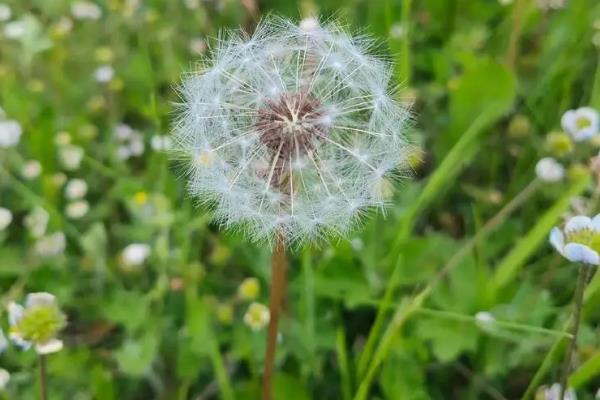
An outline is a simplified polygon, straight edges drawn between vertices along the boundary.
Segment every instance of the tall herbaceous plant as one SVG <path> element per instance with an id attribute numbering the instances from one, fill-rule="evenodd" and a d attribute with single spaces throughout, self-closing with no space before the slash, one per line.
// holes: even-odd
<path id="1" fill-rule="evenodd" d="M 285 284 L 286 248 L 334 236 L 345 236 L 359 221 L 361 216 L 372 207 L 384 208 L 394 179 L 407 175 L 407 159 L 413 149 L 404 135 L 409 110 L 398 101 L 391 65 L 383 59 L 373 55 L 373 42 L 366 36 L 353 37 L 335 22 L 320 23 L 315 19 L 306 19 L 299 25 L 281 18 L 271 17 L 260 22 L 252 35 L 231 31 L 218 40 L 214 49 L 195 71 L 185 76 L 179 89 L 181 101 L 174 129 L 176 156 L 185 160 L 189 191 L 196 198 L 213 209 L 215 218 L 223 227 L 241 230 L 252 240 L 273 245 L 273 254 L 269 328 L 263 390 L 265 398 L 269 398 L 279 312 Z"/>

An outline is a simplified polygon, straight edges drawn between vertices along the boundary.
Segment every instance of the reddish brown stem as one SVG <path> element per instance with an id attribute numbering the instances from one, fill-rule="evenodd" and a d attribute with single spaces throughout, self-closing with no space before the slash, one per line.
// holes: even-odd
<path id="1" fill-rule="evenodd" d="M 272 258 L 272 271 L 270 295 L 270 319 L 268 329 L 266 353 L 263 379 L 262 400 L 272 400 L 272 381 L 273 375 L 278 332 L 278 323 L 283 304 L 286 285 L 286 278 L 287 262 L 285 250 L 285 242 L 283 236 L 278 233 Z"/>

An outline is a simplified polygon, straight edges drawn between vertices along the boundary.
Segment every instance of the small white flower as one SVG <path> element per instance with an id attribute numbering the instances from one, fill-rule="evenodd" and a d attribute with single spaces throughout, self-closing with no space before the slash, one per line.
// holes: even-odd
<path id="1" fill-rule="evenodd" d="M 270 312 L 268 308 L 264 305 L 257 302 L 252 302 L 248 308 L 243 318 L 245 324 L 250 327 L 254 331 L 258 331 L 262 329 L 269 323 L 270 319 Z"/>
<path id="2" fill-rule="evenodd" d="M 132 156 L 139 156 L 143 155 L 145 147 L 140 135 L 139 137 L 136 137 L 132 140 L 131 141 L 129 145 L 129 149 L 131 153 Z"/>
<path id="3" fill-rule="evenodd" d="M 478 327 L 485 330 L 489 330 L 495 326 L 496 320 L 493 315 L 489 312 L 485 311 L 480 311 L 475 314 L 475 321 Z"/>
<path id="4" fill-rule="evenodd" d="M 75 178 L 70 180 L 65 187 L 65 197 L 71 200 L 80 199 L 84 197 L 87 193 L 88 187 L 87 183 L 82 179 Z"/>
<path id="5" fill-rule="evenodd" d="M 36 207 L 26 216 L 24 220 L 24 224 L 28 229 L 33 237 L 38 238 L 44 235 L 46 231 L 49 219 L 49 215 L 44 209 L 40 207 Z"/>
<path id="6" fill-rule="evenodd" d="M 74 18 L 80 20 L 97 20 L 102 17 L 102 12 L 101 8 L 97 5 L 89 1 L 78 1 L 73 3 L 71 7 L 71 12 Z"/>
<path id="7" fill-rule="evenodd" d="M 553 9 L 558 9 L 563 8 L 566 6 L 567 0 L 536 0 L 536 4 L 538 8 L 544 11 L 547 11 Z"/>
<path id="8" fill-rule="evenodd" d="M 97 82 L 101 83 L 105 83 L 109 82 L 113 79 L 114 75 L 114 69 L 109 65 L 103 65 L 96 69 L 94 73 L 94 77 Z"/>
<path id="9" fill-rule="evenodd" d="M 2 368 L 0 368 L 0 391 L 5 389 L 8 384 L 10 380 L 10 373 L 6 370 Z"/>
<path id="10" fill-rule="evenodd" d="M 11 120 L 5 121 L 0 121 L 0 148 L 7 148 L 15 146 L 19 143 L 22 132 L 21 125 L 17 121 Z"/>
<path id="11" fill-rule="evenodd" d="M 123 141 L 127 140 L 127 139 L 131 138 L 132 135 L 134 131 L 133 130 L 129 125 L 122 123 L 121 123 L 116 126 L 114 133 L 115 136 L 118 140 Z"/>
<path id="12" fill-rule="evenodd" d="M 22 176 L 26 179 L 28 180 L 32 180 L 36 178 L 40 175 L 42 171 L 42 167 L 40 162 L 36 160 L 31 160 L 27 162 L 26 162 L 21 171 Z"/>
<path id="13" fill-rule="evenodd" d="M 4 28 L 4 34 L 7 38 L 16 40 L 23 37 L 27 31 L 26 24 L 22 21 L 12 21 L 14 22 L 7 23 Z"/>
<path id="14" fill-rule="evenodd" d="M 151 146 L 154 151 L 167 151 L 171 149 L 172 145 L 172 141 L 171 137 L 162 135 L 154 135 L 151 139 Z"/>
<path id="15" fill-rule="evenodd" d="M 0 21 L 7 21 L 11 19 L 12 13 L 11 9 L 8 5 L 4 4 L 0 4 Z"/>
<path id="16" fill-rule="evenodd" d="M 82 160 L 84 156 L 84 151 L 81 147 L 74 145 L 63 145 L 59 150 L 59 158 L 62 165 L 66 170 L 70 171 L 77 170 L 80 166 Z"/>
<path id="17" fill-rule="evenodd" d="M 560 181 L 564 178 L 565 174 L 565 168 L 557 161 L 551 157 L 546 157 L 539 160 L 535 167 L 535 171 L 538 178 L 543 181 L 551 183 Z"/>
<path id="18" fill-rule="evenodd" d="M 562 386 L 558 383 L 554 383 L 550 388 L 546 388 L 542 390 L 543 400 L 577 400 L 576 394 L 574 390 L 570 388 L 566 390 L 563 399 L 560 399 L 561 390 Z"/>
<path id="19" fill-rule="evenodd" d="M 72 202 L 67 205 L 65 211 L 66 216 L 71 219 L 79 219 L 83 217 L 88 213 L 89 209 L 89 203 L 84 200 L 79 200 Z"/>
<path id="20" fill-rule="evenodd" d="M 8 340 L 7 340 L 3 330 L 1 328 L 0 330 L 0 354 L 1 354 L 7 349 L 9 342 L 8 344 Z"/>
<path id="21" fill-rule="evenodd" d="M 13 218 L 12 213 L 9 209 L 2 207 L 0 207 L 0 231 L 2 231 L 6 229 L 10 224 L 11 223 Z"/>
<path id="22" fill-rule="evenodd" d="M 151 253 L 151 249 L 149 245 L 140 243 L 131 244 L 124 248 L 121 255 L 124 265 L 130 267 L 134 267 L 143 264 L 150 254 Z"/>
<path id="23" fill-rule="evenodd" d="M 44 257 L 52 257 L 60 255 L 64 252 L 66 245 L 66 241 L 64 233 L 60 232 L 58 232 L 42 237 L 36 242 L 34 247 L 35 251 L 39 256 Z"/>
<path id="24" fill-rule="evenodd" d="M 10 327 L 10 339 L 23 350 L 28 350 L 33 345 L 38 354 L 48 354 L 60 351 L 63 347 L 63 342 L 55 337 L 63 329 L 66 324 L 66 318 L 59 307 L 55 296 L 46 292 L 37 292 L 28 294 L 24 306 L 11 301 L 8 307 L 8 316 Z"/>
<path id="25" fill-rule="evenodd" d="M 590 265 L 600 265 L 600 256 L 598 252 L 600 248 L 600 214 L 591 219 L 586 216 L 574 216 L 567 222 L 563 231 L 557 227 L 552 229 L 549 239 L 554 248 L 564 257 L 573 262 L 578 262 Z"/>
<path id="26" fill-rule="evenodd" d="M 573 137 L 573 140 L 578 142 L 586 140 L 598 134 L 599 126 L 599 115 L 597 111 L 590 107 L 582 107 L 575 110 L 570 110 L 564 113 L 561 119 L 562 128 Z"/>

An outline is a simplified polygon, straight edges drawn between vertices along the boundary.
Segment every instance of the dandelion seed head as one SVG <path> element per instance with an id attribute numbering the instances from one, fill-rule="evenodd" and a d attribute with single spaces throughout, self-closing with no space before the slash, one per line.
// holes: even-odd
<path id="1" fill-rule="evenodd" d="M 252 37 L 234 32 L 221 39 L 195 71 L 187 76 L 180 87 L 179 116 L 174 125 L 174 152 L 184 160 L 189 160 L 187 174 L 190 192 L 202 202 L 214 206 L 216 219 L 227 227 L 241 227 L 253 240 L 271 239 L 277 231 L 290 243 L 319 239 L 329 234 L 346 235 L 369 207 L 383 207 L 383 197 L 390 197 L 391 182 L 409 169 L 407 154 L 412 153 L 412 146 L 404 135 L 409 113 L 406 106 L 396 100 L 396 93 L 391 82 L 391 64 L 372 54 L 373 42 L 367 37 L 352 37 L 338 24 L 331 22 L 321 25 L 317 19 L 304 21 L 299 26 L 285 19 L 271 18 L 261 22 Z"/>

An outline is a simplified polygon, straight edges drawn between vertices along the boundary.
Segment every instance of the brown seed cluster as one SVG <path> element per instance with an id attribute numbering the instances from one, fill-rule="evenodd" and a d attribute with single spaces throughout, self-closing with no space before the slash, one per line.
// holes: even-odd
<path id="1" fill-rule="evenodd" d="M 266 102 L 265 107 L 259 110 L 255 128 L 259 132 L 261 142 L 272 152 L 273 156 L 278 158 L 276 164 L 283 165 L 296 157 L 314 151 L 316 145 L 324 139 L 328 132 L 328 127 L 322 122 L 323 112 L 321 103 L 307 92 L 284 93 L 276 100 Z"/>

